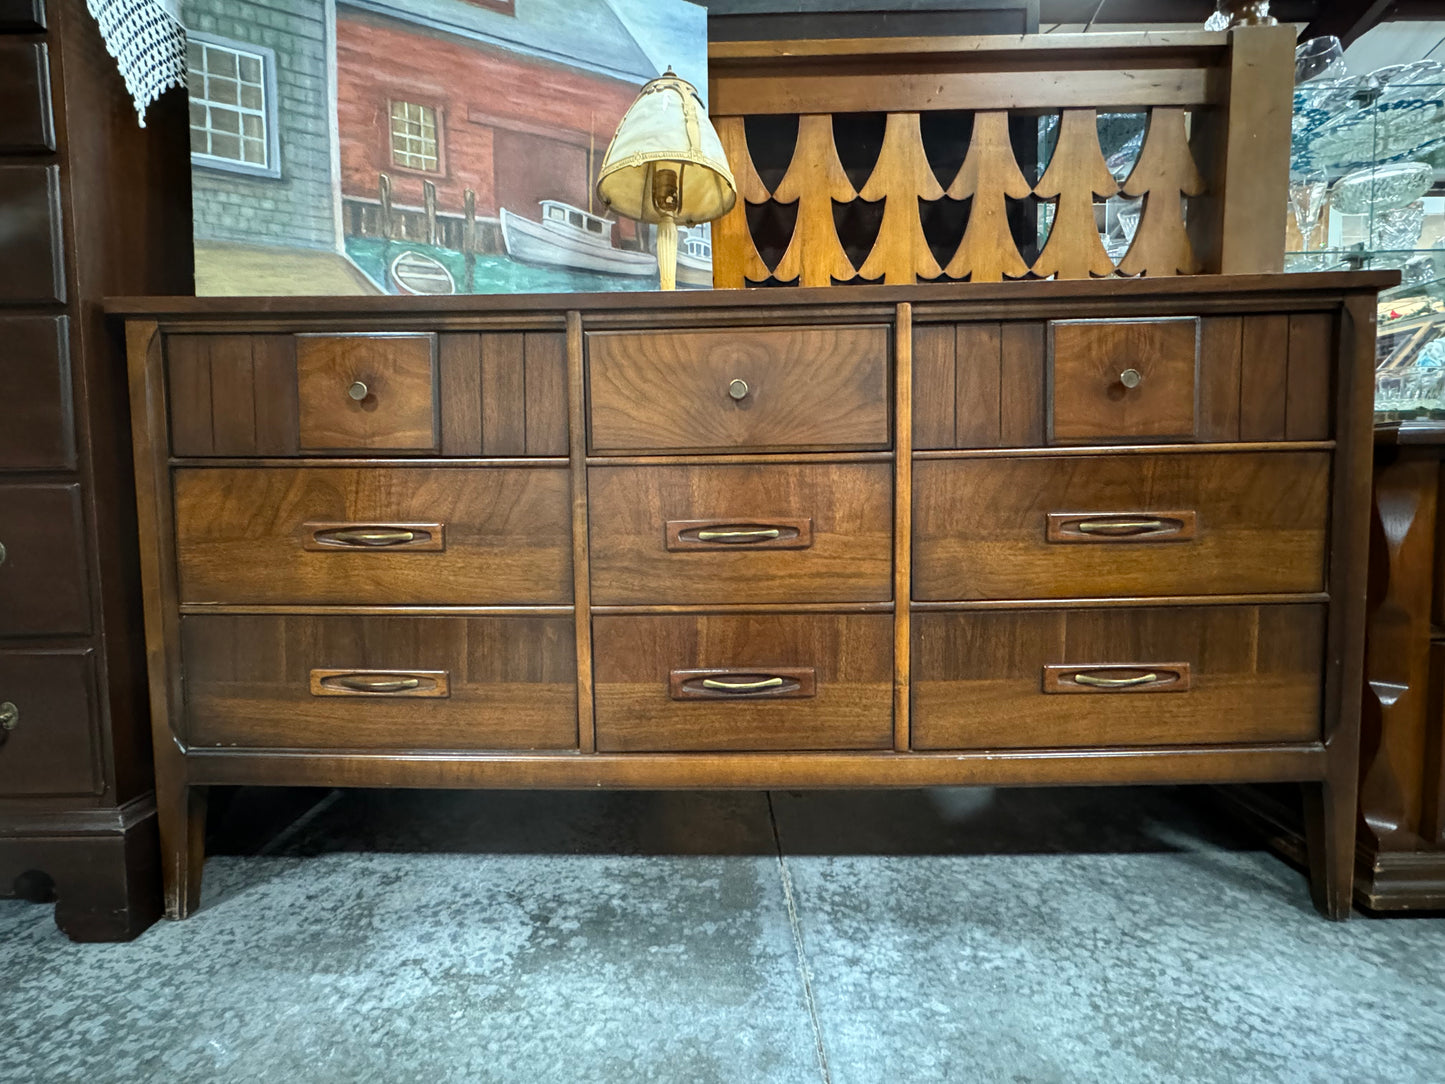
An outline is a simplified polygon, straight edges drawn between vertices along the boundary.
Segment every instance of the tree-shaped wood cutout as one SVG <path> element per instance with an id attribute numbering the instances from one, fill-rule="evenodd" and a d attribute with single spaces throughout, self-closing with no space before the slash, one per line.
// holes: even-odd
<path id="1" fill-rule="evenodd" d="M 743 116 L 714 118 L 714 123 L 737 186 L 738 197 L 731 211 L 713 224 L 713 275 L 715 288 L 744 288 L 749 280 L 759 283 L 769 276 L 769 270 L 759 254 L 747 220 L 746 205 L 767 202 L 769 194 L 757 172 L 747 144 Z"/>
<path id="2" fill-rule="evenodd" d="M 1007 198 L 1018 200 L 1028 198 L 1033 190 L 1019 169 L 1010 143 L 1007 111 L 976 112 L 970 145 L 959 172 L 946 193 L 951 199 L 973 199 L 965 231 L 958 249 L 945 270 L 953 278 L 969 277 L 973 282 L 1000 281 L 1005 277 L 1021 278 L 1029 272 L 1012 237 L 1007 219 Z"/>
<path id="3" fill-rule="evenodd" d="M 1099 142 L 1095 109 L 1066 109 L 1062 111 L 1055 150 L 1043 177 L 1033 191 L 1042 199 L 1057 202 L 1049 237 L 1032 270 L 1041 277 L 1055 275 L 1066 280 L 1110 276 L 1116 268 L 1103 244 L 1094 217 L 1094 196 L 1107 198 L 1116 194 L 1119 188 L 1107 166 Z"/>
<path id="4" fill-rule="evenodd" d="M 1206 187 L 1189 148 L 1183 108 L 1153 107 L 1139 157 L 1122 189 L 1126 196 L 1144 199 L 1140 221 L 1129 249 L 1118 269 L 1128 275 L 1168 275 L 1197 273 L 1201 267 L 1190 245 L 1184 219 L 1183 197 L 1202 195 Z"/>
<path id="5" fill-rule="evenodd" d="M 787 282 L 797 280 L 801 286 L 831 286 L 834 280 L 852 279 L 857 275 L 837 235 L 833 214 L 833 202 L 850 202 L 858 197 L 841 166 L 834 140 L 831 114 L 806 114 L 800 116 L 797 142 L 788 168 L 772 197 L 779 203 L 798 203 L 796 223 L 788 246 L 773 273 L 778 280 Z"/>
<path id="6" fill-rule="evenodd" d="M 945 195 L 926 158 L 918 113 L 889 113 L 887 117 L 883 143 L 878 160 L 859 196 L 866 201 L 886 200 L 878 235 L 868 257 L 859 272 L 866 280 L 882 277 L 887 284 L 915 283 L 919 277 L 938 278 L 944 273 L 930 250 L 923 232 L 918 200 L 936 201 Z"/>

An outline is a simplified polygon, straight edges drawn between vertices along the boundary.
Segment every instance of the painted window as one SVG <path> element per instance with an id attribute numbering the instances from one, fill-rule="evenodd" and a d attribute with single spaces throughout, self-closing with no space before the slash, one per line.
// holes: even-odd
<path id="1" fill-rule="evenodd" d="M 414 103 L 395 101 L 391 103 L 391 117 L 390 126 L 393 164 L 403 168 L 429 172 L 439 172 L 439 150 L 436 113 L 432 108 Z"/>
<path id="2" fill-rule="evenodd" d="M 270 49 L 191 34 L 187 46 L 191 150 L 193 159 L 203 164 L 236 171 L 279 177 L 274 57 Z"/>
<path id="3" fill-rule="evenodd" d="M 567 215 L 565 210 L 559 207 L 550 204 L 546 209 L 548 219 L 564 223 L 566 222 Z"/>

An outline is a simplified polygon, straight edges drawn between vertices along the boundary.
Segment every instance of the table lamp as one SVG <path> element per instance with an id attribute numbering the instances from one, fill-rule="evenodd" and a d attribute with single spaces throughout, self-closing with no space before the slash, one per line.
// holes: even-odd
<path id="1" fill-rule="evenodd" d="M 662 290 L 676 289 L 677 224 L 689 226 L 723 217 L 735 204 L 736 190 L 723 148 L 695 88 L 670 69 L 644 86 L 618 126 L 599 170 L 597 193 L 601 201 L 622 216 L 657 224 L 657 256 Z"/>

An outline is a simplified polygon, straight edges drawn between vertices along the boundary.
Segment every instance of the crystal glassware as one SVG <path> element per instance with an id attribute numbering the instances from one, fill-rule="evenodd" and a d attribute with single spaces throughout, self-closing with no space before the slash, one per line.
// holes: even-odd
<path id="1" fill-rule="evenodd" d="M 1312 238 L 1320 219 L 1329 189 L 1328 175 L 1322 170 L 1314 169 L 1298 175 L 1291 179 L 1289 191 L 1291 205 L 1300 234 L 1302 251 L 1309 252 Z"/>
<path id="2" fill-rule="evenodd" d="M 1338 37 L 1330 35 L 1310 39 L 1298 45 L 1295 51 L 1295 80 L 1296 86 L 1317 79 L 1340 78 L 1348 74 L 1342 44 Z"/>

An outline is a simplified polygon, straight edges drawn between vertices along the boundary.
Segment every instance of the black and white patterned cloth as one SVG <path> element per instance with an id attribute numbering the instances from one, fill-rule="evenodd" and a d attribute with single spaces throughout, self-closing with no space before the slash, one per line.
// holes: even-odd
<path id="1" fill-rule="evenodd" d="M 87 0 L 87 7 L 97 22 L 108 52 L 115 58 L 138 114 L 140 125 L 144 128 L 146 107 L 171 86 L 185 86 L 187 73 L 185 35 L 179 16 L 179 0 Z"/>

